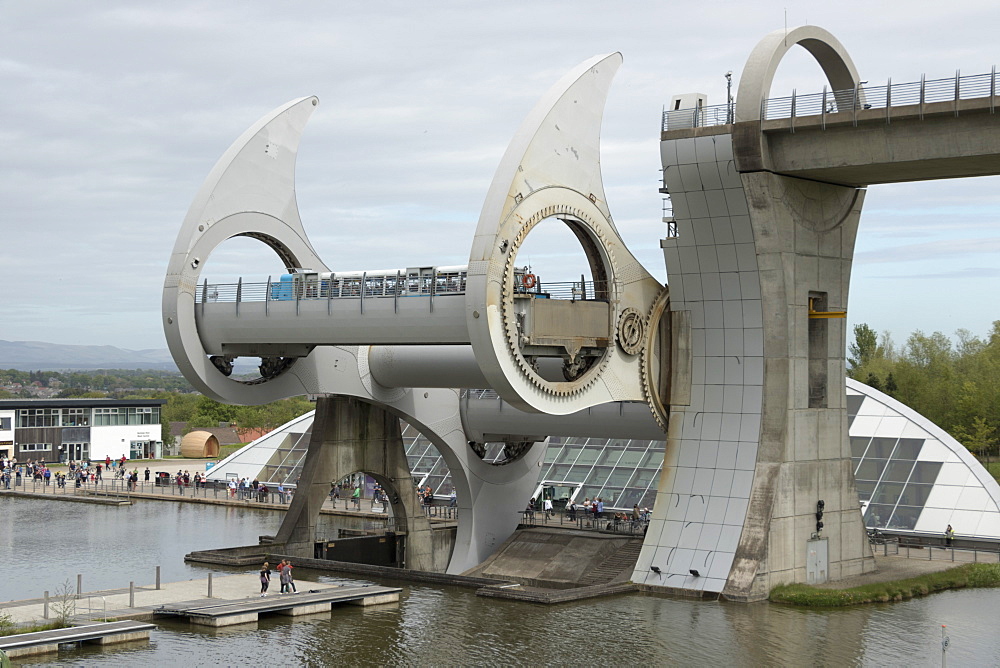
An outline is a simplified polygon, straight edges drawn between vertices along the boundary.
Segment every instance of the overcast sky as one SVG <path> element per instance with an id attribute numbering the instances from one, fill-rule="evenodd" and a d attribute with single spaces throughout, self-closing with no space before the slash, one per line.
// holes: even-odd
<path id="1" fill-rule="evenodd" d="M 305 227 L 321 257 L 334 269 L 355 270 L 466 263 L 479 211 L 499 160 L 520 122 L 541 95 L 568 70 L 593 55 L 621 51 L 625 59 L 611 90 L 602 132 L 602 169 L 613 216 L 629 247 L 655 276 L 666 278 L 658 243 L 662 234 L 658 139 L 661 109 L 673 94 L 696 91 L 708 94 L 710 105 L 726 102 L 726 70 L 733 70 L 734 92 L 747 56 L 763 35 L 786 25 L 816 24 L 838 36 L 870 84 L 911 81 L 986 72 L 999 60 L 1000 6 L 995 1 L 927 2 L 591 2 L 269 2 L 241 1 L 144 3 L 11 1 L 0 3 L 0 285 L 0 339 L 112 345 L 131 349 L 164 348 L 159 306 L 166 263 L 187 208 L 216 160 L 243 131 L 267 112 L 294 98 L 315 94 L 321 101 L 303 136 L 297 168 L 298 200 Z M 901 342 L 913 330 L 953 332 L 962 327 L 982 336 L 1000 315 L 1000 180 L 992 178 L 871 187 L 864 208 L 853 276 L 849 325 L 865 322 Z M 208 278 L 262 280 L 282 272 L 277 259 L 256 241 L 230 240 L 207 260 Z M 819 91 L 825 83 L 817 66 L 798 48 L 782 64 L 771 95 Z M 573 271 L 570 243 L 545 252 L 536 244 L 529 259 L 543 277 Z"/>

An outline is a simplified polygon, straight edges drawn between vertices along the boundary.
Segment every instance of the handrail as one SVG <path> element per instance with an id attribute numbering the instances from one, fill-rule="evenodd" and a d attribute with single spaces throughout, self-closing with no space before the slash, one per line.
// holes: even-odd
<path id="1" fill-rule="evenodd" d="M 207 279 L 196 293 L 196 304 L 215 303 L 234 303 L 239 316 L 239 303 L 264 302 L 270 306 L 284 302 L 327 301 L 355 300 L 360 302 L 363 310 L 366 301 L 381 299 L 393 299 L 397 306 L 400 299 L 420 298 L 437 299 L 466 294 L 464 284 L 451 289 L 439 288 L 434 281 L 427 292 L 410 293 L 397 290 L 388 290 L 386 294 L 376 294 L 368 290 L 339 294 L 325 288 L 313 292 L 290 288 L 287 293 L 277 294 L 275 289 L 278 284 L 271 281 L 256 283 L 245 282 L 241 277 L 236 283 L 208 284 Z M 581 281 L 550 282 L 546 284 L 539 280 L 534 287 L 529 289 L 522 284 L 515 285 L 515 292 L 544 298 L 581 301 L 580 294 L 593 296 L 597 292 L 593 281 L 584 281 L 581 291 Z"/>
<path id="2" fill-rule="evenodd" d="M 996 66 L 989 73 L 961 76 L 959 71 L 947 78 L 928 80 L 923 74 L 918 82 L 893 83 L 890 77 L 886 85 L 869 87 L 860 83 L 856 88 L 827 91 L 805 95 L 793 91 L 792 96 L 764 99 L 761 105 L 761 120 L 771 120 L 819 116 L 825 119 L 830 114 L 869 109 L 888 109 L 894 106 L 917 105 L 922 119 L 924 104 L 936 102 L 954 102 L 957 116 L 959 100 L 990 98 L 990 112 L 994 113 L 995 104 L 994 99 L 997 95 Z M 663 111 L 661 129 L 664 132 L 671 130 L 725 125 L 731 122 L 728 112 L 731 105 L 722 104 L 694 108 Z"/>

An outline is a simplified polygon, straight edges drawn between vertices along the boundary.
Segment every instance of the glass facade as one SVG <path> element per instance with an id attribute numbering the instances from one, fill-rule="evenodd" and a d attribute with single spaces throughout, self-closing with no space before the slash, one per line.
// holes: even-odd
<path id="1" fill-rule="evenodd" d="M 114 407 L 110 408 L 93 408 L 93 426 L 110 426 L 156 424 L 160 423 L 160 407 Z"/>
<path id="2" fill-rule="evenodd" d="M 90 422 L 90 409 L 84 408 L 63 408 L 61 417 L 62 421 L 62 426 L 89 426 Z"/>
<path id="3" fill-rule="evenodd" d="M 102 426 L 160 424 L 160 406 L 146 407 L 134 407 L 63 408 L 41 408 L 19 409 L 17 413 L 17 428 L 53 427 L 75 427 L 91 425 L 91 412 L 93 412 L 93 426 Z"/>
<path id="4" fill-rule="evenodd" d="M 60 426 L 60 410 L 56 408 L 34 408 L 30 409 L 22 409 L 17 411 L 18 419 L 17 428 L 49 427 Z"/>
<path id="5" fill-rule="evenodd" d="M 940 534 L 951 523 L 959 534 L 1000 538 L 1000 487 L 963 446 L 920 415 L 871 388 L 848 379 L 847 406 L 851 453 L 858 494 L 867 527 Z M 633 506 L 653 508 L 665 450 L 665 442 L 621 439 L 553 437 L 533 447 L 545 447 L 535 495 L 554 499 L 555 503 L 601 497 L 609 510 L 631 510 Z M 310 414 L 244 448 L 216 468 L 217 476 L 236 469 L 255 477 L 266 454 L 248 455 L 256 447 L 273 451 L 260 479 L 296 483 L 309 439 Z M 403 442 L 415 485 L 430 486 L 438 496 L 448 496 L 452 488 L 450 474 L 441 455 L 429 440 L 403 421 Z M 497 465 L 506 460 L 504 443 L 487 443 L 484 459 Z"/>

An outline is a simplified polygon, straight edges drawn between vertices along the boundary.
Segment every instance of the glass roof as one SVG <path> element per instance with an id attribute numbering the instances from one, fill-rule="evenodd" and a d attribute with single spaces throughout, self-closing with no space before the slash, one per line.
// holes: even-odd
<path id="1" fill-rule="evenodd" d="M 1000 537 L 1000 488 L 964 447 L 930 422 L 894 400 L 864 385 L 848 380 L 847 408 L 853 469 L 866 526 L 897 530 L 940 533 L 950 522 L 960 534 Z M 653 508 L 666 444 L 662 441 L 567 437 L 552 437 L 533 447 L 545 447 L 535 496 L 550 496 L 559 504 L 601 497 L 609 509 Z M 266 481 L 296 483 L 310 436 L 312 417 L 310 413 L 242 449 L 217 466 L 215 478 L 240 472 Z M 446 497 L 452 492 L 451 474 L 437 449 L 413 427 L 402 421 L 404 446 L 415 485 L 430 486 L 436 495 Z M 506 460 L 503 443 L 486 443 L 485 461 L 497 463 Z"/>

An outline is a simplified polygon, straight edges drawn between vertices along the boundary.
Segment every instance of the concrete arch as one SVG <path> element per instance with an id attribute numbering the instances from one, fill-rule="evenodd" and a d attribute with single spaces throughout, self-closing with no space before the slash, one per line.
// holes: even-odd
<path id="1" fill-rule="evenodd" d="M 430 524 L 418 510 L 406 457 L 402 447 L 399 420 L 393 415 L 374 404 L 351 397 L 319 397 L 317 404 L 311 439 L 298 487 L 275 539 L 289 555 L 312 556 L 319 511 L 329 491 L 329 483 L 355 472 L 363 472 L 374 477 L 388 491 L 394 517 L 405 527 L 406 545 L 404 560 L 408 568 L 427 571 L 444 570 L 435 566 Z"/>
<path id="2" fill-rule="evenodd" d="M 457 525 L 455 546 L 447 566 L 448 573 L 460 573 L 481 563 L 515 530 L 519 522 L 518 511 L 522 510 L 535 484 L 545 447 L 537 444 L 508 465 L 498 467 L 484 461 L 473 453 L 460 417 L 458 392 L 452 389 L 426 389 L 411 393 L 399 401 L 384 406 L 386 411 L 404 420 L 428 439 L 441 455 L 449 469 L 458 498 Z"/>
<path id="3" fill-rule="evenodd" d="M 162 314 L 165 336 L 172 355 L 183 374 L 201 392 L 220 401 L 253 405 L 315 391 L 311 387 L 320 367 L 319 355 L 313 354 L 300 360 L 288 371 L 265 383 L 247 385 L 225 376 L 211 364 L 199 336 L 195 317 L 196 291 L 205 261 L 216 247 L 232 237 L 250 236 L 268 245 L 285 262 L 320 270 L 327 270 L 307 237 L 298 212 L 294 184 L 296 155 L 302 131 L 319 102 L 316 97 L 304 97 L 281 106 L 260 119 L 233 143 L 212 169 L 190 207 L 177 237 L 168 266 L 162 298 Z"/>
<path id="4" fill-rule="evenodd" d="M 740 78 L 735 110 L 735 123 L 761 120 L 761 103 L 769 94 L 776 70 L 784 56 L 793 46 L 800 45 L 812 55 L 823 70 L 833 91 L 854 89 L 860 81 L 856 67 L 843 45 L 830 32 L 815 26 L 802 26 L 789 31 L 777 30 L 764 37 L 751 52 Z"/>

